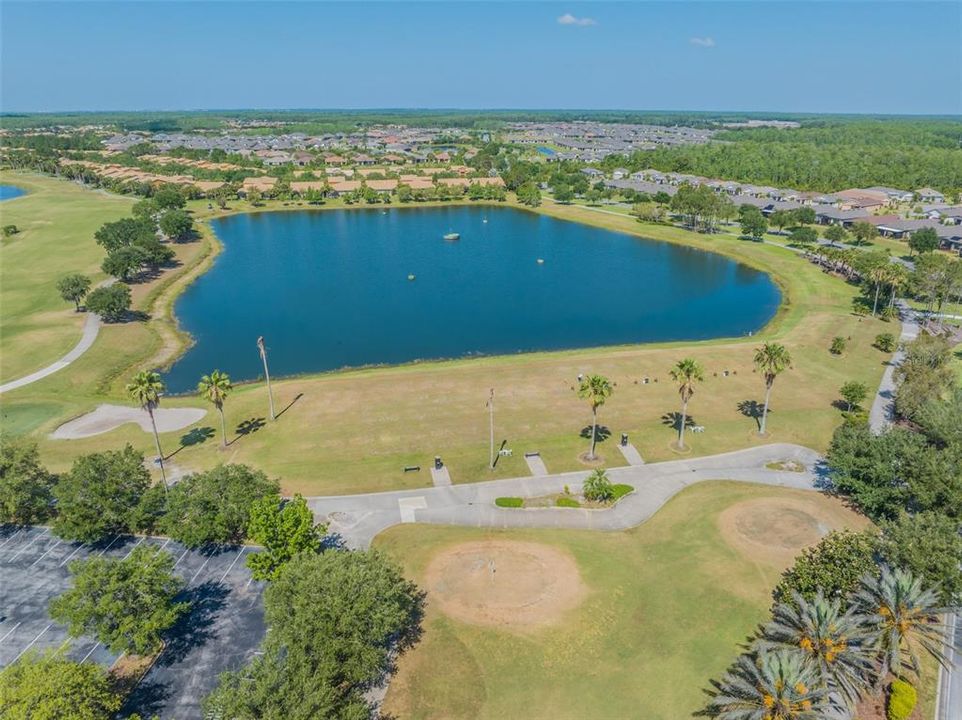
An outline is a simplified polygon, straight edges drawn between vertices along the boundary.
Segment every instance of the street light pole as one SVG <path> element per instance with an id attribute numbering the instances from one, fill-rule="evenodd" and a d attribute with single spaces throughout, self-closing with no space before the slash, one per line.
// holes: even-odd
<path id="1" fill-rule="evenodd" d="M 494 442 L 494 389 L 491 388 L 487 405 L 489 409 L 489 439 L 490 443 L 489 460 L 489 466 L 492 471 L 495 467 Z"/>
<path id="2" fill-rule="evenodd" d="M 263 336 L 259 336 L 257 340 L 257 345 L 263 364 L 269 397 L 270 415 L 272 421 L 276 420 L 271 384 L 266 353 L 266 349 Z"/>

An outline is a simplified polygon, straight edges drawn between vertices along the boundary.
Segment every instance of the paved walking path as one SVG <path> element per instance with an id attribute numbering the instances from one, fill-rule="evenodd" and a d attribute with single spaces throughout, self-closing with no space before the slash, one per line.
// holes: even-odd
<path id="1" fill-rule="evenodd" d="M 638 525 L 652 516 L 668 500 L 687 486 L 707 480 L 731 480 L 810 490 L 818 489 L 825 481 L 819 455 L 810 449 L 790 444 L 773 444 L 714 456 L 608 469 L 612 482 L 631 484 L 636 490 L 610 509 L 600 510 L 550 508 L 527 510 L 499 508 L 494 505 L 495 498 L 503 496 L 534 497 L 563 491 L 565 484 L 577 493 L 589 471 L 491 481 L 478 483 L 349 496 L 311 497 L 308 502 L 318 520 L 329 523 L 330 532 L 338 534 L 348 547 L 364 548 L 384 529 L 403 522 L 417 522 L 478 527 L 515 528 L 561 528 L 618 531 Z M 803 472 L 774 471 L 766 467 L 770 462 L 795 460 L 806 468 Z"/>
<path id="2" fill-rule="evenodd" d="M 59 360 L 33 373 L 15 380 L 0 385 L 0 394 L 31 384 L 51 375 L 66 367 L 88 350 L 93 344 L 97 337 L 102 323 L 99 316 L 93 313 L 88 313 L 85 322 L 81 338 L 75 347 Z"/>
<path id="3" fill-rule="evenodd" d="M 896 385 L 895 376 L 896 367 L 904 360 L 905 354 L 901 348 L 896 352 L 884 371 L 880 386 L 873 402 L 869 416 L 869 425 L 876 434 L 880 433 L 891 424 L 894 418 L 894 406 Z M 915 312 L 908 308 L 904 301 L 897 302 L 902 320 L 902 327 L 899 339 L 901 344 L 915 339 L 919 333 L 919 327 Z"/>

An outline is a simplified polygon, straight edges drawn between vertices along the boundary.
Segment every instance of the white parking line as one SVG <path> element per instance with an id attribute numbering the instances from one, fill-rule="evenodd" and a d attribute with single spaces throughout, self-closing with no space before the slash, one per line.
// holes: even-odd
<path id="1" fill-rule="evenodd" d="M 185 549 L 181 556 L 178 559 L 175 563 L 174 568 L 175 568 L 186 555 L 189 551 L 189 549 Z"/>
<path id="2" fill-rule="evenodd" d="M 3 637 L 0 637 L 0 643 L 1 643 L 22 624 L 22 620 L 21 622 L 17 622 Z"/>
<path id="3" fill-rule="evenodd" d="M 123 559 L 127 559 L 136 547 L 143 543 L 144 539 L 143 537 L 142 537 L 130 549 L 124 557 Z"/>
<path id="4" fill-rule="evenodd" d="M 188 582 L 189 585 L 192 584 L 197 577 L 206 567 L 213 556 L 213 551 L 211 554 L 207 556 L 207 558 L 203 564 L 195 573 Z"/>
<path id="5" fill-rule="evenodd" d="M 5 541 L 0 545 L 0 550 L 7 544 L 12 541 L 15 537 L 23 531 L 22 527 L 16 531 Z"/>
<path id="6" fill-rule="evenodd" d="M 36 643 L 39 638 L 47 632 L 52 625 L 52 623 L 45 628 L 15 657 L 13 661 L 14 663 Z"/>
<path id="7" fill-rule="evenodd" d="M 223 574 L 219 580 L 219 583 L 223 583 L 223 582 L 227 575 L 237 562 L 240 557 L 245 552 L 246 548 L 241 548 L 234 560 Z"/>
<path id="8" fill-rule="evenodd" d="M 162 550 L 170 543 L 171 539 L 169 538 L 167 538 L 164 543 L 160 546 L 161 551 Z"/>
<path id="9" fill-rule="evenodd" d="M 75 555 L 86 545 L 82 544 L 77 547 L 74 551 L 61 562 L 58 567 L 62 567 Z"/>
<path id="10" fill-rule="evenodd" d="M 32 567 L 31 568 L 37 564 L 53 550 L 57 548 L 64 541 L 58 540 L 54 545 L 49 548 L 36 560 L 28 567 Z"/>
<path id="11" fill-rule="evenodd" d="M 48 531 L 45 529 L 43 533 L 33 538 L 30 542 L 25 545 L 18 551 L 9 558 L 12 560 L 16 558 L 25 551 L 29 548 L 38 540 L 45 536 Z"/>
<path id="12" fill-rule="evenodd" d="M 84 657 L 81 661 L 81 662 L 85 662 L 93 653 L 99 646 L 101 642 L 98 642 L 94 644 L 94 645 L 91 649 Z"/>
<path id="13" fill-rule="evenodd" d="M 116 535 L 112 541 L 102 550 L 98 554 L 98 556 L 102 557 L 116 541 L 118 539 L 122 536 Z"/>

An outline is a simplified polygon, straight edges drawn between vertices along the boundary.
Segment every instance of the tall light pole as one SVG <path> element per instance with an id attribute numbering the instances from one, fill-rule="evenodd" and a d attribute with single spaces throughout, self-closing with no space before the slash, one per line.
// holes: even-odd
<path id="1" fill-rule="evenodd" d="M 269 397 L 270 415 L 272 421 L 276 420 L 270 377 L 269 372 L 265 345 L 263 336 L 259 336 L 257 340 L 257 345 L 263 364 Z"/>
<path id="2" fill-rule="evenodd" d="M 487 404 L 489 411 L 489 466 L 492 471 L 495 467 L 494 434 L 494 389 L 491 387 Z"/>

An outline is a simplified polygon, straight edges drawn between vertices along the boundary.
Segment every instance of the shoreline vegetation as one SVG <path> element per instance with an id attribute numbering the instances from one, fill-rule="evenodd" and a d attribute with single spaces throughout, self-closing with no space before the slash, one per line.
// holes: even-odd
<path id="1" fill-rule="evenodd" d="M 565 431 L 555 422 L 549 431 L 527 441 L 548 455 L 550 472 L 577 469 L 579 403 L 558 393 L 558 369 L 575 376 L 582 366 L 615 364 L 615 377 L 669 368 L 682 347 L 700 351 L 724 348 L 710 368 L 716 375 L 740 369 L 749 381 L 752 342 L 783 338 L 808 324 L 811 345 L 820 345 L 828 323 L 810 316 L 812 309 L 849 317 L 853 323 L 862 323 L 849 310 L 855 289 L 825 274 L 788 249 L 742 240 L 729 233 L 703 235 L 673 226 L 638 222 L 634 217 L 546 201 L 537 209 L 528 208 L 515 201 L 465 201 L 423 202 L 410 207 L 465 205 L 512 207 L 656 241 L 669 242 L 719 254 L 766 273 L 779 287 L 782 302 L 772 319 L 753 336 L 628 345 L 424 361 L 338 370 L 275 379 L 275 391 L 282 390 L 281 406 L 306 406 L 322 425 L 333 420 L 316 403 L 319 386 L 335 390 L 335 404 L 363 408 L 372 389 L 403 375 L 414 388 L 454 382 L 459 389 L 449 401 L 470 403 L 470 387 L 499 375 L 498 384 L 513 382 L 524 409 L 506 415 L 516 442 L 537 423 L 535 414 L 551 415 L 554 407 L 568 423 Z M 407 393 L 394 404 L 381 399 L 372 408 L 393 419 L 379 431 L 363 420 L 327 463 L 319 456 L 333 450 L 327 443 L 313 448 L 312 437 L 296 438 L 260 424 L 260 382 L 241 383 L 226 410 L 233 424 L 242 420 L 257 431 L 247 432 L 238 424 L 237 439 L 227 454 L 215 451 L 191 429 L 164 442 L 177 448 L 171 461 L 199 470 L 224 461 L 247 461 L 285 479 L 285 491 L 318 494 L 414 487 L 424 483 L 423 478 L 400 477 L 396 469 L 442 452 L 457 483 L 490 478 L 469 428 L 476 421 L 443 400 L 431 411 L 443 417 L 454 413 L 456 430 L 445 433 L 425 417 L 422 397 Z M 150 319 L 105 327 L 93 348 L 73 366 L 39 383 L 4 395 L 4 425 L 19 433 L 46 434 L 67 419 L 81 415 L 104 401 L 121 397 L 123 382 L 137 369 L 170 365 L 192 342 L 172 312 L 176 298 L 214 262 L 222 247 L 208 221 L 248 212 L 326 211 L 359 207 L 333 201 L 319 207 L 273 200 L 256 207 L 246 201 L 232 201 L 225 211 L 196 200 L 188 203 L 199 232 L 196 241 L 177 245 L 179 266 L 144 284 L 133 285 L 134 307 Z M 67 466 L 71 458 L 92 448 L 129 442 L 148 451 L 148 437 L 127 425 L 102 436 L 68 443 L 40 438 L 41 451 L 54 468 Z M 741 431 L 728 428 L 695 441 L 695 455 L 734 449 L 755 443 L 750 419 Z M 818 430 L 781 432 L 777 438 L 824 448 L 838 419 L 819 408 Z M 669 421 L 658 417 L 671 406 L 661 401 L 641 411 L 654 417 L 640 421 L 620 416 L 618 428 L 647 436 Z M 653 460 L 671 458 L 668 441 L 646 438 L 642 453 Z M 25 174 L 4 172 L 3 181 L 70 186 L 69 182 Z M 503 463 L 493 478 L 525 474 L 519 461 Z M 882 367 L 875 361 L 858 369 L 858 376 L 875 383 Z M 382 439 L 374 452 L 362 452 L 358 445 L 372 431 Z M 197 397 L 168 397 L 167 405 L 201 406 Z M 287 462 L 281 458 L 289 452 L 306 452 L 308 456 Z M 552 395 L 539 411 L 536 398 Z M 613 466 L 622 464 L 616 453 L 608 459 Z M 413 437 L 404 424 L 423 430 Z M 321 473 L 339 479 L 310 480 Z M 860 355 L 870 343 L 858 342 Z M 818 363 L 833 364 L 828 355 Z M 92 238 L 83 241 L 97 250 Z M 748 361 L 736 367 L 743 354 Z M 621 381 L 637 384 L 637 377 Z M 865 325 L 883 323 L 866 319 Z M 657 391 L 669 389 L 666 381 Z"/>

